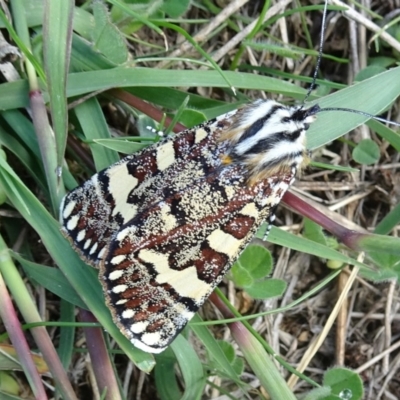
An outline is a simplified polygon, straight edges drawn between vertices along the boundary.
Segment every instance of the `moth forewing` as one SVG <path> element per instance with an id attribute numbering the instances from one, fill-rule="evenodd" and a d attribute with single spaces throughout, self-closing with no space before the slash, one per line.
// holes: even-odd
<path id="1" fill-rule="evenodd" d="M 162 141 L 136 154 L 127 157 L 98 174 L 66 196 L 61 209 L 61 219 L 64 234 L 70 239 L 87 262 L 100 265 L 106 300 L 117 325 L 136 347 L 148 352 L 159 352 L 165 349 L 193 316 L 238 257 L 263 221 L 273 220 L 273 211 L 292 182 L 305 154 L 305 133 L 318 108 L 288 107 L 271 100 L 258 101 Z"/>
<path id="2" fill-rule="evenodd" d="M 194 170 L 196 160 L 202 152 L 203 147 L 213 150 L 215 146 L 215 132 L 222 127 L 230 123 L 229 113 L 194 129 L 189 129 L 174 136 L 170 136 L 155 144 L 137 153 L 128 156 L 97 174 L 65 196 L 60 207 L 60 220 L 62 227 L 62 231 L 87 263 L 96 265 L 102 258 L 111 238 L 123 224 L 132 219 L 142 209 L 162 198 L 166 188 L 183 187 L 192 179 L 202 176 L 203 170 Z"/>
<path id="3" fill-rule="evenodd" d="M 109 248 L 109 252 L 100 266 L 107 301 L 119 326 L 136 346 L 146 351 L 157 352 L 162 351 L 184 327 L 187 322 L 204 302 L 251 239 L 262 222 L 271 215 L 271 211 L 278 203 L 292 180 L 293 175 L 271 177 L 251 187 L 247 186 L 244 172 L 235 166 L 218 170 L 181 192 L 173 193 L 156 205 L 146 210 L 120 229 Z"/>

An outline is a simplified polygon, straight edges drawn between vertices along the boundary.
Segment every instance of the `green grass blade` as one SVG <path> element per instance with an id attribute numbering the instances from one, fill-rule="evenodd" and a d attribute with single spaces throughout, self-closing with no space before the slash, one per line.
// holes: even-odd
<path id="1" fill-rule="evenodd" d="M 221 372 L 230 379 L 240 384 L 240 378 L 234 369 L 219 345 L 217 341 L 206 326 L 202 325 L 195 324 L 203 321 L 197 313 L 190 322 L 190 327 L 193 331 L 198 337 L 201 341 L 205 347 L 207 351 L 212 357 L 215 362 L 219 367 Z"/>
<path id="2" fill-rule="evenodd" d="M 27 276 L 51 292 L 72 304 L 82 308 L 88 308 L 60 270 L 56 268 L 48 267 L 35 263 L 25 259 L 14 252 L 13 256 L 22 266 Z"/>
<path id="3" fill-rule="evenodd" d="M 67 371 L 70 366 L 74 351 L 75 335 L 76 330 L 73 326 L 70 327 L 62 326 L 60 330 L 60 340 L 58 348 L 58 352 L 61 362 Z M 75 320 L 75 308 L 72 304 L 65 300 L 61 300 L 60 317 L 60 321 L 67 322 L 70 322 L 72 326 Z"/>
<path id="4" fill-rule="evenodd" d="M 335 260 L 364 268 L 369 269 L 370 267 L 329 247 L 301 237 L 291 234 L 273 226 L 272 225 L 271 230 L 268 236 L 268 241 L 272 243 L 306 253 L 314 255 L 321 258 Z"/>
<path id="5" fill-rule="evenodd" d="M 50 107 L 57 148 L 57 155 L 58 165 L 61 165 L 64 155 L 67 137 L 68 117 L 66 91 L 66 83 L 69 66 L 70 53 L 71 49 L 72 23 L 72 18 L 74 6 L 74 1 L 70 0 L 59 1 L 45 0 L 43 32 L 44 50 L 43 48 L 44 63 L 47 81 L 48 93 L 50 97 Z"/>
<path id="6" fill-rule="evenodd" d="M 206 382 L 206 379 L 200 359 L 193 348 L 183 336 L 184 335 L 180 335 L 172 342 L 171 347 L 175 354 L 185 383 L 185 390 L 181 400 L 192 400 L 201 399 Z"/>
<path id="7" fill-rule="evenodd" d="M 180 399 L 182 396 L 175 370 L 176 359 L 173 352 L 171 348 L 165 349 L 165 351 L 158 355 L 156 355 L 156 359 L 157 363 L 154 370 L 156 387 L 161 400 Z"/>
<path id="8" fill-rule="evenodd" d="M 110 139 L 111 137 L 109 130 L 102 111 L 96 98 L 91 98 L 76 107 L 75 112 L 85 136 L 88 140 L 99 139 Z M 97 143 L 92 143 L 90 146 L 97 170 L 99 171 L 120 160 L 118 154 L 118 153 Z"/>
<path id="9" fill-rule="evenodd" d="M 369 113 L 373 115 L 377 115 L 389 106 L 396 98 L 400 96 L 400 66 L 383 73 L 332 94 L 314 102 L 319 104 L 321 108 L 328 107 L 344 107 Z M 332 141 L 365 122 L 370 118 L 352 113 L 332 111 L 318 114 L 318 118 L 311 126 L 307 134 L 307 148 L 314 149 Z"/>

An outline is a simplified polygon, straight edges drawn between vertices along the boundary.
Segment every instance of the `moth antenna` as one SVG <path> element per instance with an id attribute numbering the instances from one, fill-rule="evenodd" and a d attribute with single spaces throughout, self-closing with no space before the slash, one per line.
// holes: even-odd
<path id="1" fill-rule="evenodd" d="M 309 88 L 303 101 L 303 107 L 316 85 L 316 81 L 317 77 L 319 71 L 322 58 L 322 54 L 323 46 L 325 38 L 326 24 L 327 9 L 328 5 L 328 0 L 326 0 L 324 4 L 323 14 L 322 19 L 322 26 L 319 45 L 318 54 L 316 65 L 314 72 L 312 81 Z M 333 107 L 321 108 L 317 106 L 317 108 L 312 107 L 311 115 L 312 114 L 314 115 L 320 112 L 329 111 L 335 111 L 348 112 L 357 114 L 365 116 L 378 121 L 400 127 L 400 123 L 392 121 L 358 110 L 346 108 L 337 107 Z"/>
<path id="2" fill-rule="evenodd" d="M 306 102 L 312 91 L 315 87 L 316 85 L 316 81 L 320 66 L 322 57 L 322 52 L 324 43 L 326 26 L 326 20 L 328 1 L 326 0 L 324 6 L 323 14 L 322 19 L 322 27 L 321 31 L 319 47 L 318 52 L 318 56 L 316 66 L 314 72 L 312 81 L 309 88 L 303 101 L 303 105 Z"/>
<path id="3" fill-rule="evenodd" d="M 375 120 L 393 125 L 400 127 L 400 123 L 398 123 L 394 121 L 388 120 L 384 118 L 378 117 L 372 114 L 370 114 L 366 112 L 361 111 L 347 108 L 337 107 L 328 107 L 326 108 L 320 108 L 316 111 L 317 113 L 327 111 L 336 111 L 349 112 L 365 116 Z"/>

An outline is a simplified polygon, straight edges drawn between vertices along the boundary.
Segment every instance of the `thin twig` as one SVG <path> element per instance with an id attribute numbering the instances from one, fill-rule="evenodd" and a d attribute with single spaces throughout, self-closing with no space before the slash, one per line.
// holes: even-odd
<path id="1" fill-rule="evenodd" d="M 356 278 L 359 269 L 358 267 L 354 267 L 350 276 L 342 292 L 339 297 L 335 306 L 325 324 L 324 328 L 315 340 L 310 344 L 301 361 L 297 368 L 298 372 L 303 372 L 325 340 L 336 319 L 337 316 L 342 305 L 347 299 L 348 294 Z M 299 378 L 295 375 L 292 375 L 288 381 L 288 386 L 293 388 Z M 360 262 L 362 262 L 364 258 L 364 254 L 362 252 L 357 259 Z"/>
<path id="2" fill-rule="evenodd" d="M 231 2 L 213 19 L 206 25 L 194 36 L 193 35 L 193 40 L 198 43 L 205 41 L 207 37 L 212 31 L 218 27 L 227 19 L 240 8 L 250 0 L 236 0 Z M 184 54 L 192 48 L 192 44 L 186 40 L 180 45 L 179 49 L 175 50 L 170 56 L 172 57 L 176 57 Z M 158 64 L 156 68 L 162 68 L 169 61 L 163 61 Z"/>
<path id="3" fill-rule="evenodd" d="M 400 42 L 396 40 L 393 36 L 382 30 L 383 29 L 365 17 L 355 10 L 351 9 L 348 5 L 339 0 L 331 0 L 331 4 L 333 4 L 344 7 L 348 10 L 342 11 L 343 15 L 363 25 L 372 32 L 379 33 L 380 38 L 386 42 L 392 47 L 398 51 L 400 51 Z"/>
<path id="4" fill-rule="evenodd" d="M 235 47 L 251 32 L 258 21 L 255 20 L 240 32 L 236 35 L 227 43 L 214 53 L 212 57 L 214 61 L 218 62 L 226 54 Z M 263 22 L 274 16 L 283 10 L 292 0 L 282 0 L 277 4 L 272 7 L 266 14 Z"/>

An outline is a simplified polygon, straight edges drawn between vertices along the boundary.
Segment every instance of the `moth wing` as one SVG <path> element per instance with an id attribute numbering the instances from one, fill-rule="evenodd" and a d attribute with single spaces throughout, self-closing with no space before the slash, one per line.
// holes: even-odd
<path id="1" fill-rule="evenodd" d="M 274 176 L 249 188 L 246 184 L 243 171 L 239 171 L 235 168 L 223 168 L 207 176 L 183 191 L 177 192 L 136 215 L 134 219 L 125 224 L 112 240 L 108 253 L 100 264 L 106 299 L 117 325 L 135 346 L 145 351 L 157 353 L 163 351 L 181 331 L 217 285 L 251 239 L 261 223 L 271 215 L 290 183 L 292 176 Z"/>
<path id="2" fill-rule="evenodd" d="M 219 163 L 216 138 L 220 131 L 230 125 L 231 121 L 228 114 L 197 127 L 166 138 L 158 143 L 137 153 L 127 156 L 117 163 L 100 172 L 65 196 L 60 208 L 60 219 L 63 234 L 68 238 L 86 262 L 95 266 L 102 258 L 112 235 L 149 205 L 159 201 L 165 194 L 165 190 L 181 190 L 194 178 L 198 178 L 212 170 L 215 163 Z"/>

